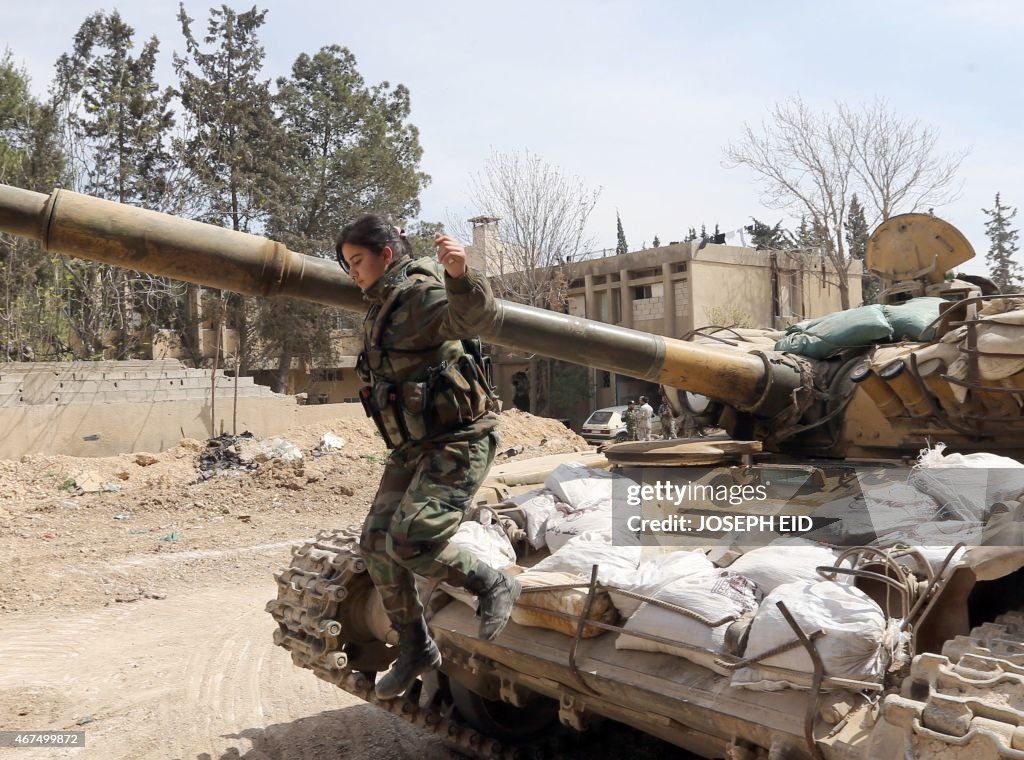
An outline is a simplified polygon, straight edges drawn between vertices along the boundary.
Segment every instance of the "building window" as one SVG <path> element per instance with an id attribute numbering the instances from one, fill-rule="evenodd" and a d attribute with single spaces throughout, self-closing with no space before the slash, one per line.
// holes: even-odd
<path id="1" fill-rule="evenodd" d="M 629 279 L 639 279 L 651 277 L 656 277 L 661 275 L 661 271 L 660 268 L 648 268 L 650 269 L 636 270 L 629 273 Z"/>
<path id="2" fill-rule="evenodd" d="M 599 376 L 598 381 L 601 388 L 611 388 L 611 374 L 609 371 L 605 371 L 601 370 L 603 371 L 599 371 Z"/>
<path id="3" fill-rule="evenodd" d="M 637 286 L 633 288 L 634 292 L 634 300 L 640 300 L 649 299 L 653 297 L 651 285 L 643 285 L 641 286 Z"/>
<path id="4" fill-rule="evenodd" d="M 315 372 L 315 380 L 319 382 L 337 382 L 343 380 L 343 371 L 340 369 L 322 369 Z"/>
<path id="5" fill-rule="evenodd" d="M 682 262 L 673 265 L 672 271 L 676 273 L 683 273 L 688 271 L 687 268 L 688 265 L 687 262 Z"/>
<path id="6" fill-rule="evenodd" d="M 578 278 L 572 280 L 569 284 L 569 289 L 581 288 L 585 286 L 585 282 L 583 278 Z"/>

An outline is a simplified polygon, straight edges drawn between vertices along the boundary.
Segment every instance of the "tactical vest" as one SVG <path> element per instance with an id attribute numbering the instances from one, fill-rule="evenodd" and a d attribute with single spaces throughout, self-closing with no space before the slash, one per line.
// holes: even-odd
<path id="1" fill-rule="evenodd" d="M 399 302 L 408 290 L 425 282 L 442 282 L 438 267 L 428 260 L 413 259 L 398 272 L 384 275 L 395 280 L 380 307 L 371 307 L 364 321 L 364 349 L 357 360 L 357 371 L 365 384 L 359 394 L 367 415 L 373 419 L 388 448 L 396 448 L 406 443 L 426 441 L 463 428 L 497 407 L 497 397 L 487 376 L 480 341 L 476 339 L 450 340 L 420 350 L 404 350 L 385 345 L 385 330 L 395 315 Z"/>

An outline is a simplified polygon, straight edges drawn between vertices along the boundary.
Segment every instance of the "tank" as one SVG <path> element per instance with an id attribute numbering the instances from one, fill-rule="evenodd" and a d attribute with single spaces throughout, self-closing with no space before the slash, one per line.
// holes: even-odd
<path id="1" fill-rule="evenodd" d="M 294 551 L 291 565 L 277 576 L 279 594 L 266 605 L 277 625 L 273 638 L 301 668 L 480 757 L 517 757 L 553 751 L 559 731 L 584 731 L 604 718 L 625 723 L 704 758 L 787 758 L 1024 757 L 1024 599 L 1020 598 L 1024 550 L 1016 545 L 949 546 L 936 557 L 906 546 L 866 547 L 849 531 L 830 542 L 835 560 L 816 569 L 825 578 L 847 577 L 889 619 L 894 643 L 911 655 L 869 678 L 840 678 L 822 665 L 820 643 L 843 633 L 827 619 L 814 631 L 779 607 L 794 636 L 780 652 L 802 648 L 813 666 L 803 687 L 764 691 L 732 686 L 732 673 L 760 662 L 743 658 L 757 629 L 747 614 L 702 623 L 724 631 L 726 648 L 710 661 L 616 647 L 625 622 L 601 602 L 615 585 L 599 579 L 600 566 L 571 586 L 578 605 L 547 610 L 548 626 L 513 622 L 495 642 L 478 641 L 473 610 L 449 590 L 422 585 L 430 626 L 445 661 L 439 671 L 424 677 L 403 697 L 381 701 L 373 695 L 374 678 L 393 660 L 395 638 L 359 554 L 357 528 L 329 529 Z M 503 301 L 485 341 L 659 383 L 677 412 L 724 431 L 710 438 L 622 444 L 582 457 L 586 465 L 641 481 L 665 469 L 703 483 L 748 486 L 799 475 L 800 487 L 769 496 L 764 506 L 798 503 L 809 515 L 822 505 L 858 497 L 854 471 L 904 472 L 927 443 L 944 442 L 950 452 L 1022 455 L 1024 368 L 993 332 L 1018 305 L 1009 298 L 983 294 L 984 285 L 947 274 L 974 254 L 960 232 L 933 216 L 912 214 L 891 218 L 872 234 L 865 263 L 883 280 L 883 301 L 894 307 L 927 296 L 941 300 L 914 340 L 878 339 L 841 342 L 830 349 L 776 350 L 777 334 L 712 325 L 676 340 Z M 37 241 L 48 251 L 261 297 L 290 297 L 362 311 L 361 293 L 335 263 L 295 253 L 273 241 L 61 190 L 48 195 L 0 185 L 0 231 Z M 549 556 L 550 550 L 528 546 L 526 513 L 511 498 L 544 482 L 559 462 L 531 461 L 494 468 L 469 519 L 498 527 L 516 550 L 517 564 L 526 569 Z M 746 555 L 743 545 L 718 546 L 699 536 L 691 547 L 709 550 L 719 572 Z M 1006 498 L 984 509 L 1013 523 L 1020 504 Z M 640 638 L 707 656 L 677 637 L 639 634 Z M 653 592 L 634 594 L 638 603 L 660 606 Z"/>

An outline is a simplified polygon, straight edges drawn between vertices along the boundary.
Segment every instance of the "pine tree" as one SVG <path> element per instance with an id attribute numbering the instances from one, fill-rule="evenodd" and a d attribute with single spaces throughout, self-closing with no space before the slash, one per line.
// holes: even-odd
<path id="1" fill-rule="evenodd" d="M 774 226 L 770 226 L 751 216 L 753 224 L 746 226 L 745 230 L 751 237 L 751 242 L 756 250 L 784 250 L 792 246 L 789 234 L 782 226 L 782 220 L 778 221 Z"/>
<path id="2" fill-rule="evenodd" d="M 990 219 L 985 223 L 986 235 L 990 241 L 990 248 L 986 255 L 986 260 L 992 280 L 1003 293 L 1016 292 L 1022 288 L 1020 267 L 1013 257 L 1018 250 L 1018 231 L 1009 225 L 1017 214 L 1017 209 L 1004 206 L 1001 202 L 1000 192 L 995 194 L 995 203 L 993 209 L 981 209 Z"/>
<path id="3" fill-rule="evenodd" d="M 302 253 L 334 258 L 334 237 L 345 223 L 367 209 L 386 214 L 398 222 L 419 212 L 419 192 L 430 178 L 418 170 L 422 152 L 416 128 L 408 122 L 410 107 L 408 90 L 400 85 L 392 89 L 386 83 L 369 88 L 356 68 L 356 58 L 345 48 L 329 45 L 311 56 L 303 53 L 295 60 L 289 78 L 279 78 L 275 101 L 285 133 L 284 171 L 271 200 L 267 231 L 271 237 Z M 275 356 L 279 367 L 290 368 L 292 358 L 308 359 L 315 365 L 330 366 L 333 342 L 330 330 L 344 318 L 342 311 L 283 299 L 260 304 L 255 327 L 261 338 L 261 356 Z M 406 233 L 416 252 L 433 254 L 433 233 L 441 231 L 441 225 L 421 225 Z"/>
<path id="4" fill-rule="evenodd" d="M 689 242 L 697 239 L 698 237 L 695 227 L 689 227 L 687 235 L 684 239 L 684 242 Z"/>
<path id="5" fill-rule="evenodd" d="M 58 58 L 55 93 L 71 155 L 75 156 L 73 185 L 92 195 L 147 208 L 162 208 L 173 161 L 168 149 L 174 118 L 170 105 L 172 90 L 160 87 L 153 76 L 160 42 L 153 36 L 134 56 L 134 29 L 116 11 L 109 15 L 99 11 L 87 17 L 74 37 L 72 51 Z M 75 314 L 74 325 L 88 357 L 112 354 L 119 359 L 139 354 L 148 323 L 168 325 L 179 310 L 184 289 L 180 284 L 103 265 L 77 261 L 64 266 L 70 280 L 68 309 Z"/>
<path id="6" fill-rule="evenodd" d="M 652 247 L 657 248 L 661 246 L 661 244 L 658 235 L 656 234 L 653 239 L 652 243 Z"/>
<path id="7" fill-rule="evenodd" d="M 850 258 L 865 263 L 867 241 L 870 234 L 863 207 L 855 193 L 851 198 L 846 221 L 844 225 L 844 234 L 848 252 Z M 865 269 L 862 276 L 862 299 L 864 304 L 871 304 L 875 303 L 881 290 L 881 282 L 878 277 Z"/>
<path id="8" fill-rule="evenodd" d="M 265 223 L 267 202 L 279 180 L 281 133 L 274 117 L 269 81 L 260 78 L 265 52 L 257 34 L 265 21 L 266 11 L 252 10 L 239 14 L 227 6 L 211 8 L 203 43 L 211 49 L 205 50 L 192 32 L 192 21 L 181 4 L 178 16 L 186 46 L 186 56 L 174 55 L 174 68 L 180 79 L 179 94 L 182 105 L 194 122 L 194 131 L 182 147 L 204 198 L 203 220 L 241 231 L 257 230 Z"/>
<path id="9" fill-rule="evenodd" d="M 616 255 L 621 255 L 628 252 L 628 246 L 620 216 L 617 211 L 617 236 Z"/>
<path id="10" fill-rule="evenodd" d="M 160 42 L 154 36 L 146 42 L 137 56 L 132 55 L 134 31 L 116 11 L 108 16 L 101 12 L 88 16 L 75 36 L 72 54 L 63 54 L 57 62 L 57 90 L 68 121 L 68 126 L 84 160 L 82 187 L 85 192 L 120 202 L 151 208 L 159 208 L 171 161 L 167 141 L 175 119 L 169 104 L 174 92 L 169 88 L 161 89 L 153 76 Z"/>

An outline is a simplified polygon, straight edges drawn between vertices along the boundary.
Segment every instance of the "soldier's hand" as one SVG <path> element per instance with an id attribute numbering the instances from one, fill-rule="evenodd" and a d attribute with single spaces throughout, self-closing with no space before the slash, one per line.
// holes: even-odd
<path id="1" fill-rule="evenodd" d="M 437 253 L 438 259 L 449 275 L 454 278 L 464 276 L 466 269 L 466 251 L 460 243 L 447 235 L 437 234 L 434 243 Z"/>

